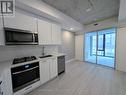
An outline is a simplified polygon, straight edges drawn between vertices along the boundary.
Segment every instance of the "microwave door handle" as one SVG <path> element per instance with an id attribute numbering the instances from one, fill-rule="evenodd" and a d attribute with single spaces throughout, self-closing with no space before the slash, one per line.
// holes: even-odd
<path id="1" fill-rule="evenodd" d="M 25 72 L 38 68 L 40 66 L 38 66 L 28 69 L 22 71 L 11 73 L 14 75 L 19 74 Z"/>
<path id="2" fill-rule="evenodd" d="M 35 34 L 33 32 L 33 42 L 35 42 Z"/>

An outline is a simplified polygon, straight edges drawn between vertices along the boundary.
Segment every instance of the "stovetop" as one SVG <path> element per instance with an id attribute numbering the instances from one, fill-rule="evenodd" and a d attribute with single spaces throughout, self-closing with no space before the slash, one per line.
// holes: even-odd
<path id="1" fill-rule="evenodd" d="M 27 57 L 15 58 L 14 57 L 13 64 L 17 64 L 25 62 L 32 61 L 38 59 L 34 56 L 29 56 Z"/>

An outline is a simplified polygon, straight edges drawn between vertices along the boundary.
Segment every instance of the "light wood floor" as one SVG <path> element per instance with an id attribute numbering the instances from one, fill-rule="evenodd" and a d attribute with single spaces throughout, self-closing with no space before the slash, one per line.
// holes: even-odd
<path id="1" fill-rule="evenodd" d="M 68 63 L 66 66 L 66 73 L 44 85 L 38 88 L 32 92 L 27 95 L 126 95 L 126 73 L 121 72 L 113 70 L 113 69 L 106 67 L 96 65 L 88 63 L 78 62 L 80 61 L 73 61 L 75 62 Z"/>

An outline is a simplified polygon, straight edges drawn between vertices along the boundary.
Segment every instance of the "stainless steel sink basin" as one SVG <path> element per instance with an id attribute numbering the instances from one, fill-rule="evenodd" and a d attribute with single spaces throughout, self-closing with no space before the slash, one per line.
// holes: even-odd
<path id="1" fill-rule="evenodd" d="M 52 57 L 54 55 L 43 55 L 38 58 L 43 58 Z"/>

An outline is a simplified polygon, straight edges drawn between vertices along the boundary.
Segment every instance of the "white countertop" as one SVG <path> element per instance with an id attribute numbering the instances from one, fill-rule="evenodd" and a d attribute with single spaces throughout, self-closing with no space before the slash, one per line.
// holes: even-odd
<path id="1" fill-rule="evenodd" d="M 3 61 L 5 62 L 0 62 L 0 78 L 5 69 L 11 68 L 12 65 L 12 61 Z"/>
<path id="2" fill-rule="evenodd" d="M 0 62 L 0 78 L 5 69 L 11 68 L 11 67 L 15 67 L 16 65 L 12 65 L 12 60 L 11 61 L 4 61 L 4 62 Z M 64 56 L 65 54 L 62 53 L 52 54 L 53 56 L 52 57 L 59 57 L 59 56 Z M 37 60 L 34 61 L 39 61 L 39 60 L 45 59 L 45 58 L 37 58 Z M 27 62 L 26 63 L 22 63 L 22 64 L 27 64 Z M 48 58 L 50 58 L 49 56 Z M 17 65 L 18 66 L 18 64 Z M 47 58 L 46 58 L 47 59 Z"/>
<path id="3" fill-rule="evenodd" d="M 65 54 L 63 53 L 56 53 L 58 54 L 53 54 L 53 56 L 57 57 L 61 56 L 65 56 Z"/>

